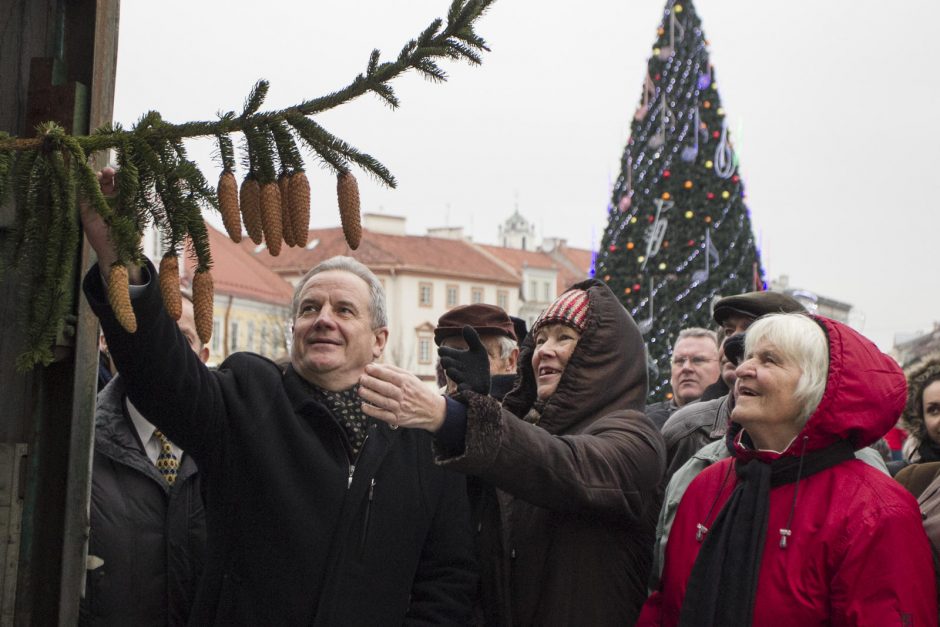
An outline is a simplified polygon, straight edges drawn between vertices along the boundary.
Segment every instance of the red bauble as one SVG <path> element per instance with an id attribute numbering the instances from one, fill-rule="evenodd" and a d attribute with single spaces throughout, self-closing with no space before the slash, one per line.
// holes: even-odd
<path id="1" fill-rule="evenodd" d="M 641 285 L 639 284 L 634 284 L 633 286 L 633 290 L 635 291 L 639 291 L 641 289 Z"/>
<path id="2" fill-rule="evenodd" d="M 609 247 L 609 251 L 611 252 L 615 252 L 617 250 L 617 246 L 615 245 L 610 245 Z"/>
<path id="3" fill-rule="evenodd" d="M 695 245 L 695 240 L 691 239 L 688 241 L 688 245 L 691 246 Z"/>
<path id="4" fill-rule="evenodd" d="M 718 139 L 720 136 L 720 132 L 718 131 L 714 131 L 712 135 L 713 135 L 713 138 Z"/>
<path id="5" fill-rule="evenodd" d="M 712 192 L 708 192 L 706 195 L 707 199 L 711 200 L 715 198 L 715 194 Z"/>
<path id="6" fill-rule="evenodd" d="M 657 73 L 654 78 L 655 81 L 659 81 L 661 78 L 661 74 Z"/>
<path id="7" fill-rule="evenodd" d="M 738 175 L 734 175 L 732 178 L 732 181 L 736 183 L 740 180 L 740 179 Z"/>
<path id="8" fill-rule="evenodd" d="M 667 170 L 663 171 L 663 176 L 664 178 L 668 178 L 672 175 L 671 174 L 670 170 Z"/>

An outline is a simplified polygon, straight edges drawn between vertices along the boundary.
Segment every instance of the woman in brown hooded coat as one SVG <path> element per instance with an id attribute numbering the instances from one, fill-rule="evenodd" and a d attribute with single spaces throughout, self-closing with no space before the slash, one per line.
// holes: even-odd
<path id="1" fill-rule="evenodd" d="M 360 390 L 368 414 L 401 427 L 424 428 L 435 433 L 438 464 L 482 478 L 494 488 L 495 496 L 481 526 L 483 602 L 487 625 L 633 625 L 645 598 L 665 462 L 664 444 L 658 431 L 642 412 L 647 392 L 645 348 L 636 324 L 604 283 L 591 280 L 576 284 L 544 312 L 523 344 L 515 387 L 500 404 L 492 398 L 462 385 L 457 400 L 434 398 L 415 388 L 416 378 L 390 366 L 370 365 Z M 474 349 L 468 350 L 441 354 L 452 359 L 447 376 L 470 383 Z M 576 342 L 563 363 L 554 355 L 554 335 Z"/>

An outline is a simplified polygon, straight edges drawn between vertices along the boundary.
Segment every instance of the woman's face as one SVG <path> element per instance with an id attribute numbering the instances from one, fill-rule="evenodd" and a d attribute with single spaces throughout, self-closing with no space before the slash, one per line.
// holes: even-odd
<path id="1" fill-rule="evenodd" d="M 571 327 L 563 324 L 546 324 L 538 330 L 535 340 L 535 350 L 532 357 L 532 367 L 536 376 L 537 388 L 537 396 L 539 400 L 545 400 L 555 392 L 564 370 L 580 338 L 580 333 Z"/>
<path id="2" fill-rule="evenodd" d="M 782 451 L 800 431 L 797 421 L 803 406 L 794 395 L 803 370 L 768 340 L 761 339 L 736 369 L 735 404 L 731 418 L 742 425 L 751 436 L 758 448 Z"/>
<path id="3" fill-rule="evenodd" d="M 934 442 L 940 444 L 940 380 L 936 380 L 925 387 L 922 395 L 924 418 L 927 433 L 929 438 Z"/>

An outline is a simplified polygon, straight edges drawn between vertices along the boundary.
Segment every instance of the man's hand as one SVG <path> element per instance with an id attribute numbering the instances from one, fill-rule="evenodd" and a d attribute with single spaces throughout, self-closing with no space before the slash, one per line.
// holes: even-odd
<path id="1" fill-rule="evenodd" d="M 86 238 L 98 257 L 98 264 L 103 278 L 107 280 L 112 265 L 118 258 L 114 245 L 110 237 L 110 229 L 103 219 L 85 198 L 81 198 L 80 211 L 82 227 Z M 97 177 L 103 194 L 107 197 L 113 196 L 116 192 L 117 186 L 117 173 L 113 168 L 107 167 L 97 173 Z M 128 266 L 128 273 L 131 284 L 142 284 L 142 275 L 138 266 Z"/>
<path id="2" fill-rule="evenodd" d="M 459 391 L 471 390 L 479 394 L 486 395 L 490 394 L 490 363 L 487 351 L 475 329 L 469 326 L 464 326 L 462 330 L 463 337 L 468 346 L 468 351 L 441 346 L 438 350 L 442 365 L 448 378 L 455 382 Z"/>
<path id="3" fill-rule="evenodd" d="M 393 428 L 403 427 L 424 429 L 433 433 L 440 429 L 446 413 L 446 403 L 443 396 L 437 394 L 410 372 L 392 365 L 380 364 L 369 364 L 360 378 L 359 396 L 363 399 L 363 410 L 366 415 L 387 423 Z"/>

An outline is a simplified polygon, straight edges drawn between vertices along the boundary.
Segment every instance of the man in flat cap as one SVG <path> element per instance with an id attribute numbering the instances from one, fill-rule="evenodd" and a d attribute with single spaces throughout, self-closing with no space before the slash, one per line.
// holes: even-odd
<path id="1" fill-rule="evenodd" d="M 436 345 L 465 350 L 469 347 L 462 334 L 464 326 L 472 327 L 477 333 L 486 349 L 489 358 L 491 379 L 490 395 L 499 400 L 511 389 L 514 382 L 519 351 L 514 322 L 502 308 L 486 304 L 472 304 L 453 308 L 440 317 L 434 334 Z M 456 385 L 448 379 L 446 394 L 452 394 L 456 389 Z"/>

